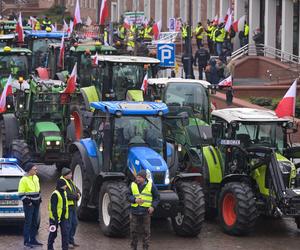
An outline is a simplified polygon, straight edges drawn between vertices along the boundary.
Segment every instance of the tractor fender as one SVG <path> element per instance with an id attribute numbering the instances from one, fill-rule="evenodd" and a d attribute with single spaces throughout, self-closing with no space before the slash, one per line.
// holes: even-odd
<path id="1" fill-rule="evenodd" d="M 203 147 L 203 156 L 205 163 L 206 161 L 207 166 L 208 174 L 206 170 L 205 172 L 207 176 L 203 176 L 209 180 L 206 180 L 210 183 L 214 183 L 217 184 L 221 183 L 223 174 L 222 167 L 222 160 L 219 152 L 218 149 L 212 146 L 207 146 Z"/>
<path id="2" fill-rule="evenodd" d="M 226 176 L 222 179 L 221 186 L 221 187 L 225 186 L 225 184 L 232 182 L 245 182 L 249 184 L 251 187 L 253 183 L 253 178 L 252 180 L 251 176 L 244 174 L 231 174 Z"/>
<path id="3" fill-rule="evenodd" d="M 17 119 L 14 114 L 9 113 L 7 114 L 3 114 L 2 117 L 4 123 L 5 133 L 5 141 L 6 147 L 10 147 L 11 144 L 13 140 L 18 138 L 19 134 L 19 127 Z"/>
<path id="4" fill-rule="evenodd" d="M 178 174 L 173 178 L 172 185 L 175 185 L 178 181 L 182 180 L 186 181 L 187 180 L 192 180 L 192 181 L 196 179 L 197 178 L 202 177 L 202 174 L 200 173 L 180 173 Z"/>

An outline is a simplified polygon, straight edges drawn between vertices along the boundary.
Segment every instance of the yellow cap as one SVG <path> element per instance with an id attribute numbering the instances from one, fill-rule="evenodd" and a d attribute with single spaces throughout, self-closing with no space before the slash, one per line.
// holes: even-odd
<path id="1" fill-rule="evenodd" d="M 95 46 L 99 46 L 103 44 L 99 41 L 96 41 L 95 44 Z"/>
<path id="2" fill-rule="evenodd" d="M 44 29 L 48 32 L 51 32 L 52 31 L 51 27 L 46 27 L 46 29 Z"/>
<path id="3" fill-rule="evenodd" d="M 5 46 L 3 50 L 5 52 L 11 52 L 11 47 L 7 46 Z"/>

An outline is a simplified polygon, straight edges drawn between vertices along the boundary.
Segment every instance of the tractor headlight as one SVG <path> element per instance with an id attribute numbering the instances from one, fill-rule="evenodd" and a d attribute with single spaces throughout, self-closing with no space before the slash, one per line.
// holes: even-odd
<path id="1" fill-rule="evenodd" d="M 278 162 L 281 172 L 284 174 L 288 174 L 290 173 L 292 169 L 292 165 L 291 162 L 285 161 L 280 161 Z"/>
<path id="2" fill-rule="evenodd" d="M 46 143 L 47 146 L 50 146 L 51 144 L 50 140 L 49 142 L 48 140 Z"/>
<path id="3" fill-rule="evenodd" d="M 165 183 L 166 185 L 170 184 L 169 171 L 167 168 L 165 175 Z"/>
<path id="4" fill-rule="evenodd" d="M 149 181 L 153 181 L 151 172 L 148 168 L 147 170 L 146 168 L 147 178 Z"/>
<path id="5" fill-rule="evenodd" d="M 60 141 L 56 141 L 55 145 L 56 143 L 56 146 L 58 146 L 60 145 Z"/>
<path id="6" fill-rule="evenodd" d="M 8 103 L 7 108 L 10 109 L 11 107 L 10 103 L 9 105 Z"/>
<path id="7" fill-rule="evenodd" d="M 23 108 L 23 104 L 20 104 L 19 107 L 21 110 Z"/>

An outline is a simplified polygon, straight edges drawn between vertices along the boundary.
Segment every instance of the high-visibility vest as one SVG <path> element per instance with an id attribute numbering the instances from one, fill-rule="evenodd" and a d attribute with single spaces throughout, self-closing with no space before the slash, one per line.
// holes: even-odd
<path id="1" fill-rule="evenodd" d="M 72 180 L 68 180 L 66 179 L 62 176 L 61 175 L 60 179 L 64 180 L 68 188 L 72 193 L 75 192 L 76 192 L 76 187 L 73 181 Z M 67 201 L 69 206 L 72 205 L 76 204 L 74 202 L 74 200 L 69 200 Z M 71 183 L 73 185 L 70 185 L 70 181 Z"/>
<path id="2" fill-rule="evenodd" d="M 132 207 L 135 207 L 140 206 L 148 208 L 152 206 L 152 199 L 153 201 L 152 192 L 152 183 L 153 182 L 149 181 L 148 182 L 140 194 L 138 187 L 138 186 L 134 181 L 131 185 L 131 189 L 132 193 L 135 198 L 139 198 L 143 200 L 144 202 L 143 204 L 139 205 L 136 203 L 131 204 Z"/>
<path id="3" fill-rule="evenodd" d="M 212 39 L 212 32 L 213 32 L 215 27 L 213 25 L 209 25 L 207 28 L 207 34 L 210 39 Z"/>
<path id="4" fill-rule="evenodd" d="M 148 39 L 152 39 L 152 34 L 151 36 L 152 28 L 150 25 L 148 28 L 147 26 L 144 30 L 144 38 Z"/>
<path id="5" fill-rule="evenodd" d="M 197 26 L 195 29 L 195 35 L 197 39 L 202 39 L 203 37 L 202 33 L 203 34 L 203 26 Z M 201 31 L 202 29 L 202 32 L 199 31 Z"/>
<path id="6" fill-rule="evenodd" d="M 182 37 L 183 39 L 187 38 L 187 28 L 188 27 L 184 26 L 182 28 Z"/>
<path id="7" fill-rule="evenodd" d="M 38 21 L 35 23 L 34 30 L 40 30 L 41 29 L 40 22 Z"/>
<path id="8" fill-rule="evenodd" d="M 244 36 L 247 37 L 248 37 L 249 33 L 249 27 L 246 23 L 245 25 L 244 28 Z"/>
<path id="9" fill-rule="evenodd" d="M 63 198 L 58 190 L 55 190 L 52 194 L 51 196 L 55 194 L 56 194 L 58 198 L 57 209 L 56 207 L 57 211 L 58 221 L 62 220 L 61 219 L 62 212 L 63 208 Z M 64 198 L 66 201 L 66 205 L 65 218 L 63 219 L 68 219 L 69 217 L 69 212 L 67 200 L 67 194 L 65 190 L 64 192 Z M 51 202 L 49 201 L 48 207 L 49 215 L 50 219 L 54 220 L 53 211 L 52 213 L 51 206 Z"/>
<path id="10" fill-rule="evenodd" d="M 125 27 L 121 26 L 120 28 L 119 26 L 118 32 L 119 38 L 123 40 L 125 39 Z"/>
<path id="11" fill-rule="evenodd" d="M 215 27 L 212 32 L 212 35 L 211 36 L 213 41 L 215 42 L 216 40 L 216 34 L 215 34 L 218 29 Z"/>
<path id="12" fill-rule="evenodd" d="M 224 42 L 225 36 L 226 36 L 226 32 L 224 28 L 222 28 L 217 30 L 220 30 L 221 33 L 216 37 L 215 36 L 215 41 L 218 42 Z"/>
<path id="13" fill-rule="evenodd" d="M 32 200 L 40 200 L 40 188 L 39 179 L 37 175 L 29 176 L 26 175 L 22 177 L 19 183 L 18 189 L 18 193 L 20 196 L 24 196 L 20 199 L 30 198 Z"/>
<path id="14" fill-rule="evenodd" d="M 104 42 L 107 42 L 108 44 L 108 32 L 105 28 L 104 33 Z"/>

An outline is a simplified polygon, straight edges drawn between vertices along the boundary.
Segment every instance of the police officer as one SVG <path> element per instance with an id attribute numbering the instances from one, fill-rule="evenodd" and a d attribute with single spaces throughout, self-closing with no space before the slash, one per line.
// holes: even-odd
<path id="1" fill-rule="evenodd" d="M 143 234 L 142 232 L 143 239 L 143 249 L 148 250 L 149 248 L 150 234 L 151 216 L 153 213 L 159 202 L 159 194 L 156 187 L 151 181 L 147 180 L 147 175 L 145 170 L 141 170 L 136 177 L 136 181 L 131 183 L 128 199 L 131 204 L 130 228 L 132 241 L 131 242 L 131 247 L 133 250 L 137 250 L 139 232 L 141 227 Z"/>
<path id="2" fill-rule="evenodd" d="M 198 62 L 199 79 L 202 80 L 203 78 L 203 73 L 205 69 L 210 58 L 210 55 L 207 49 L 206 50 L 202 44 L 199 49 L 196 51 L 194 61 L 194 65 L 196 66 Z"/>
<path id="3" fill-rule="evenodd" d="M 200 21 L 194 31 L 196 39 L 196 41 L 198 49 L 200 49 L 200 47 L 202 44 L 204 29 L 201 22 Z"/>
<path id="4" fill-rule="evenodd" d="M 53 245 L 57 236 L 58 225 L 61 229 L 62 247 L 63 250 L 68 250 L 68 230 L 69 232 L 68 221 L 69 216 L 68 205 L 67 194 L 66 192 L 67 186 L 66 182 L 62 179 L 58 179 L 56 187 L 51 196 L 50 201 L 48 206 L 49 216 L 49 222 L 50 226 L 49 227 L 48 246 L 48 250 L 54 250 Z"/>
<path id="5" fill-rule="evenodd" d="M 36 235 L 38 230 L 39 212 L 40 205 L 41 201 L 40 190 L 40 186 L 39 179 L 37 175 L 37 168 L 33 162 L 27 162 L 24 166 L 24 170 L 27 172 L 21 179 L 19 183 L 18 192 L 20 197 L 23 202 L 23 206 L 25 215 L 24 232 L 24 247 L 32 248 L 36 246 L 44 245 L 36 240 Z"/>
<path id="6" fill-rule="evenodd" d="M 81 195 L 80 191 L 76 186 L 72 180 L 72 174 L 71 169 L 67 168 L 63 168 L 62 171 L 62 176 L 59 178 L 65 181 L 67 185 L 67 190 L 66 188 L 68 202 L 69 216 L 69 248 L 72 248 L 80 246 L 79 245 L 75 243 L 74 238 L 76 232 L 77 224 L 78 224 L 76 212 L 77 205 L 77 201 L 78 201 Z"/>

